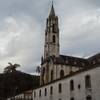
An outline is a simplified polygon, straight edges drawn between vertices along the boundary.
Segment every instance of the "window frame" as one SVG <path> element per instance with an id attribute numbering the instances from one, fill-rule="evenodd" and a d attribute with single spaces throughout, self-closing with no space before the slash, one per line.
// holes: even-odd
<path id="1" fill-rule="evenodd" d="M 74 80 L 72 80 L 74 79 L 70 80 L 70 91 L 73 91 L 74 89 Z"/>
<path id="2" fill-rule="evenodd" d="M 90 95 L 89 94 L 86 98 L 86 100 L 92 100 L 92 96 Z"/>
<path id="3" fill-rule="evenodd" d="M 60 78 L 64 77 L 65 74 L 63 69 L 61 69 L 60 72 Z"/>
<path id="4" fill-rule="evenodd" d="M 62 85 L 63 84 L 59 83 L 58 88 L 58 92 L 61 93 L 62 93 Z"/>
<path id="5" fill-rule="evenodd" d="M 47 96 L 47 89 L 45 87 L 45 91 L 44 95 Z"/>
<path id="6" fill-rule="evenodd" d="M 56 43 L 56 36 L 54 35 L 53 34 L 52 39 L 53 43 Z"/>
<path id="7" fill-rule="evenodd" d="M 53 95 L 53 86 L 51 86 L 50 89 L 50 95 Z"/>
<path id="8" fill-rule="evenodd" d="M 39 97 L 41 97 L 41 90 L 39 90 Z"/>
<path id="9" fill-rule="evenodd" d="M 86 75 L 85 78 L 85 86 L 86 90 L 87 88 L 91 88 L 91 76 L 90 75 Z"/>

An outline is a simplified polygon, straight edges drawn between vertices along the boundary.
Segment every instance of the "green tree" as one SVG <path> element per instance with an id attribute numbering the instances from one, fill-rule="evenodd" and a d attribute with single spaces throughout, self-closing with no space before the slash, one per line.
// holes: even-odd
<path id="1" fill-rule="evenodd" d="M 36 69 L 36 73 L 38 73 L 38 75 L 39 75 L 41 71 L 41 67 L 39 66 L 37 66 Z"/>
<path id="2" fill-rule="evenodd" d="M 4 69 L 4 73 L 10 73 L 16 71 L 16 68 L 20 67 L 20 65 L 15 63 L 16 64 L 13 64 L 9 62 L 8 64 L 10 64 L 5 68 Z"/>

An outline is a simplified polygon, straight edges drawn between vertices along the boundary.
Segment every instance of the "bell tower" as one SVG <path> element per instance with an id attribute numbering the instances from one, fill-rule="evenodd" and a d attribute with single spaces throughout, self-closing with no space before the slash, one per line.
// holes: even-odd
<path id="1" fill-rule="evenodd" d="M 46 21 L 45 37 L 44 54 L 44 59 L 49 58 L 47 57 L 53 56 L 58 57 L 59 55 L 59 31 L 58 22 L 58 18 L 55 14 L 54 7 L 53 6 L 53 2 L 52 5 L 50 13 Z"/>
<path id="2" fill-rule="evenodd" d="M 51 72 L 52 64 L 51 66 L 47 59 L 52 56 L 55 57 L 59 57 L 59 31 L 58 22 L 58 18 L 55 13 L 53 5 L 53 2 L 51 8 L 51 9 L 48 17 L 46 21 L 45 37 L 44 50 L 44 57 L 42 57 L 41 62 L 41 68 L 40 83 L 41 85 L 48 84 L 46 83 L 51 82 Z"/>

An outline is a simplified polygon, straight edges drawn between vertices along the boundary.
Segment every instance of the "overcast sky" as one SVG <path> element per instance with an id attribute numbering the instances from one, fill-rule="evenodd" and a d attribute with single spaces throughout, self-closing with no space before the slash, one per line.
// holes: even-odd
<path id="1" fill-rule="evenodd" d="M 17 63 L 21 65 L 20 70 L 21 70 L 28 73 L 34 73 L 36 68 L 40 63 L 41 57 L 43 55 L 44 39 L 45 23 L 51 8 L 51 0 L 0 0 L 0 72 L 2 72 L 4 68 L 8 65 L 8 62 L 15 63 Z M 100 44 L 100 0 L 55 0 L 54 2 L 54 6 L 56 14 L 59 18 L 60 38 L 60 53 L 66 55 L 76 56 L 81 57 L 86 57 L 99 53 L 100 49 L 99 42 Z"/>

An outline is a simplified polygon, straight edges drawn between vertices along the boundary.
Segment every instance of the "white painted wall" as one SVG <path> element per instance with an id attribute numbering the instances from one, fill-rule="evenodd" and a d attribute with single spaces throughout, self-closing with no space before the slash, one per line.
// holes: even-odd
<path id="1" fill-rule="evenodd" d="M 17 95 L 15 97 L 11 97 L 6 100 L 15 100 L 13 99 L 17 100 L 20 99 L 24 99 L 24 94 L 21 94 Z"/>
<path id="2" fill-rule="evenodd" d="M 74 97 L 74 100 L 86 100 L 86 96 L 89 95 L 93 96 L 92 97 L 92 100 L 100 100 L 100 67 L 99 67 L 86 71 L 82 72 L 70 77 L 60 80 L 54 83 L 52 83 L 43 87 L 36 89 L 36 90 L 33 90 L 33 100 L 70 100 L 71 97 Z M 86 75 L 90 75 L 91 77 L 91 82 L 92 88 L 90 89 L 92 89 L 89 93 L 88 90 L 85 89 L 85 77 Z M 72 93 L 70 90 L 70 80 L 74 79 L 72 80 L 74 80 L 74 90 Z M 60 82 L 62 85 L 62 93 L 59 93 L 58 90 L 58 86 Z M 53 95 L 50 95 L 50 86 L 53 86 Z M 47 96 L 44 96 L 45 87 L 47 90 Z M 39 97 L 39 90 L 41 90 L 41 97 Z M 36 92 L 36 96 L 34 99 L 34 91 Z M 78 87 L 79 83 L 80 85 L 80 90 Z"/>

